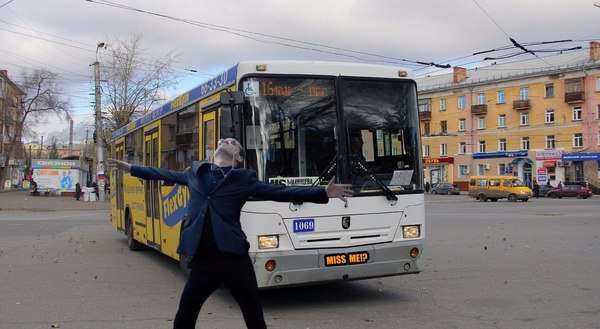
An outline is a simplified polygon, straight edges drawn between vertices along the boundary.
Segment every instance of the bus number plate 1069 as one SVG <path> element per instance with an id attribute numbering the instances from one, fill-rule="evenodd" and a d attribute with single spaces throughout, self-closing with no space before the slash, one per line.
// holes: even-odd
<path id="1" fill-rule="evenodd" d="M 293 221 L 293 231 L 294 233 L 303 232 L 314 232 L 315 228 L 315 224 L 314 219 L 298 219 Z"/>

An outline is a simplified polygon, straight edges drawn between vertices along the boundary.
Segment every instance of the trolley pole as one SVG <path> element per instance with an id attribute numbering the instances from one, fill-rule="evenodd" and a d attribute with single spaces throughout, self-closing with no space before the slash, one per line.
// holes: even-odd
<path id="1" fill-rule="evenodd" d="M 99 201 L 104 203 L 105 199 L 104 189 L 105 183 L 103 153 L 103 142 L 101 107 L 100 80 L 100 67 L 99 62 L 97 59 L 98 49 L 105 46 L 101 41 L 97 46 L 96 53 L 96 60 L 93 64 L 94 68 L 95 86 L 95 117 L 96 139 L 97 152 L 96 169 L 96 181 L 97 179 Z"/>

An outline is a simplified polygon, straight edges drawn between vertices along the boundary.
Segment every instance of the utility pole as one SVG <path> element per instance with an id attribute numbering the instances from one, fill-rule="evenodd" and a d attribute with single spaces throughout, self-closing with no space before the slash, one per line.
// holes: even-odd
<path id="1" fill-rule="evenodd" d="M 70 128 L 69 141 L 69 145 L 68 152 L 69 156 L 72 156 L 73 150 L 73 120 L 70 120 Z"/>
<path id="2" fill-rule="evenodd" d="M 98 49 L 106 45 L 102 42 L 98 42 L 96 50 L 96 60 L 93 64 L 94 68 L 95 86 L 95 121 L 96 133 L 95 131 L 97 149 L 96 168 L 96 178 L 98 186 L 98 194 L 100 203 L 105 201 L 104 187 L 105 183 L 103 153 L 103 146 L 101 114 L 101 105 L 100 82 L 100 66 L 98 60 Z"/>

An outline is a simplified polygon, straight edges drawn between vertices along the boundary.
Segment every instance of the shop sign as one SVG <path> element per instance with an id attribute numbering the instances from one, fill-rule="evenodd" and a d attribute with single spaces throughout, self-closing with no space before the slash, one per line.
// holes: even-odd
<path id="1" fill-rule="evenodd" d="M 423 158 L 423 164 L 438 164 L 443 163 L 450 164 L 454 163 L 454 159 L 453 157 L 449 157 L 447 158 Z"/>
<path id="2" fill-rule="evenodd" d="M 547 170 L 544 168 L 538 168 L 537 171 L 537 182 L 543 184 L 547 182 Z"/>
<path id="3" fill-rule="evenodd" d="M 564 161 L 595 161 L 593 160 L 599 161 L 600 159 L 600 153 L 572 153 L 570 154 L 563 154 L 562 159 Z"/>
<path id="4" fill-rule="evenodd" d="M 556 167 L 556 161 L 543 161 L 543 164 L 542 162 L 543 167 L 548 168 L 552 168 Z"/>
<path id="5" fill-rule="evenodd" d="M 560 160 L 562 156 L 563 152 L 563 150 L 542 150 L 538 151 L 535 151 L 535 158 L 538 160 L 554 160 L 552 159 Z"/>

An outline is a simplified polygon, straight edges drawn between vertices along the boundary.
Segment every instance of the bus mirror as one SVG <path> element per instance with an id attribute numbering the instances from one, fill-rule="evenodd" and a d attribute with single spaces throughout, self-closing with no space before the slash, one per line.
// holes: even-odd
<path id="1" fill-rule="evenodd" d="M 223 105 L 239 105 L 244 103 L 244 93 L 241 91 L 225 91 L 220 94 L 220 104 Z"/>

